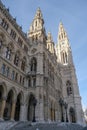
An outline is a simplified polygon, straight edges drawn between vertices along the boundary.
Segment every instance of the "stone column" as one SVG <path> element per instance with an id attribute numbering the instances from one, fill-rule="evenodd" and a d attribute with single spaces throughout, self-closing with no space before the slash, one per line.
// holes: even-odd
<path id="1" fill-rule="evenodd" d="M 14 101 L 13 100 L 12 105 L 11 116 L 11 120 L 14 120 L 15 112 L 16 102 Z"/>
<path id="2" fill-rule="evenodd" d="M 21 104 L 20 109 L 20 121 L 27 121 L 27 116 L 28 108 L 27 104 Z"/>
<path id="3" fill-rule="evenodd" d="M 3 119 L 3 116 L 6 103 L 6 98 L 3 98 L 2 100 L 2 104 L 0 112 L 0 118 Z"/>

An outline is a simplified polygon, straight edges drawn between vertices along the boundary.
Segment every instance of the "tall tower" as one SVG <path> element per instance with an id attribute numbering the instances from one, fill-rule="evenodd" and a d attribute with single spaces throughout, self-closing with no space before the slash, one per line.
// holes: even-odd
<path id="1" fill-rule="evenodd" d="M 81 99 L 79 92 L 79 89 L 77 81 L 75 69 L 73 61 L 72 53 L 68 37 L 64 27 L 62 23 L 59 24 L 58 40 L 58 44 L 56 46 L 57 61 L 58 61 L 60 67 L 60 71 L 63 85 L 62 87 L 64 100 L 67 102 L 68 106 L 68 118 L 70 122 L 74 122 L 81 123 L 83 122 L 82 118 L 83 116 L 82 112 Z"/>
<path id="2" fill-rule="evenodd" d="M 46 39 L 45 29 L 44 26 L 44 22 L 42 14 L 40 8 L 38 8 L 36 12 L 35 16 L 30 27 L 28 34 L 28 38 L 29 38 L 31 42 L 35 42 L 39 41 L 44 42 Z"/>

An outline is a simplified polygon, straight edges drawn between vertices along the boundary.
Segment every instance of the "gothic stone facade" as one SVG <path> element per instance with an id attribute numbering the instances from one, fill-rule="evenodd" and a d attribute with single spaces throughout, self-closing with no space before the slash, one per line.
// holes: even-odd
<path id="1" fill-rule="evenodd" d="M 8 9 L 6 9 L 4 5 L 0 1 L 0 119 L 6 120 L 27 121 L 25 120 L 32 121 L 59 121 L 63 121 L 76 122 L 80 123 L 83 122 L 81 99 L 79 92 L 79 90 L 72 57 L 72 53 L 69 42 L 67 34 L 61 22 L 59 26 L 58 38 L 58 42 L 56 47 L 52 39 L 50 31 L 47 36 L 46 34 L 44 24 L 44 22 L 41 11 L 38 7 L 38 9 L 28 32 L 27 35 L 22 32 L 22 28 L 16 23 L 16 19 L 11 16 Z"/>

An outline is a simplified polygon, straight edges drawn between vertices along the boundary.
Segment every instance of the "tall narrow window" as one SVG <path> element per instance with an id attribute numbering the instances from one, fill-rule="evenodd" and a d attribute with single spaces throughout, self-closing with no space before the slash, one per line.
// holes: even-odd
<path id="1" fill-rule="evenodd" d="M 67 57 L 67 53 L 65 51 L 65 63 L 69 62 L 68 61 Z"/>
<path id="2" fill-rule="evenodd" d="M 35 58 L 34 57 L 31 61 L 31 71 L 36 72 L 37 67 L 37 63 Z"/>
<path id="3" fill-rule="evenodd" d="M 15 78 L 15 71 L 12 71 L 12 75 L 11 76 L 13 81 Z"/>
<path id="4" fill-rule="evenodd" d="M 36 85 L 36 77 L 33 77 L 33 87 L 37 86 Z"/>
<path id="5" fill-rule="evenodd" d="M 2 47 L 2 40 L 0 40 L 0 50 Z"/>
<path id="6" fill-rule="evenodd" d="M 6 65 L 4 63 L 2 66 L 2 74 L 5 74 L 6 69 Z"/>
<path id="7" fill-rule="evenodd" d="M 68 96 L 72 94 L 72 89 L 71 82 L 69 81 L 66 82 L 67 90 L 67 94 Z"/>
<path id="8" fill-rule="evenodd" d="M 23 76 L 23 84 L 24 86 L 25 79 Z"/>
<path id="9" fill-rule="evenodd" d="M 16 73 L 15 76 L 15 81 L 18 81 L 18 73 Z"/>
<path id="10" fill-rule="evenodd" d="M 28 83 L 29 88 L 31 85 L 31 78 L 29 76 Z"/>
<path id="11" fill-rule="evenodd" d="M 10 69 L 8 66 L 6 69 L 6 76 L 9 77 L 9 73 Z"/>
<path id="12" fill-rule="evenodd" d="M 22 76 L 20 74 L 20 85 L 22 81 Z"/>
<path id="13" fill-rule="evenodd" d="M 68 59 L 67 54 L 68 53 L 64 52 L 62 54 L 62 61 L 65 65 L 68 61 Z"/>
<path id="14" fill-rule="evenodd" d="M 8 46 L 6 49 L 6 55 L 5 53 L 6 58 L 10 60 L 11 56 L 11 50 Z"/>
<path id="15" fill-rule="evenodd" d="M 25 71 L 26 59 L 25 57 L 24 57 L 21 64 L 21 70 Z"/>
<path id="16" fill-rule="evenodd" d="M 14 63 L 17 67 L 19 64 L 19 55 L 17 53 L 15 56 Z"/>

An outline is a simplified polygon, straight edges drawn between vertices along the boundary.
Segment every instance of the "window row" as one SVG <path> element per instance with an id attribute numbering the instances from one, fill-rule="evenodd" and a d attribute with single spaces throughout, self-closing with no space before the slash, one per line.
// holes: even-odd
<path id="1" fill-rule="evenodd" d="M 5 47 L 5 53 L 4 51 L 6 59 L 10 60 L 11 61 L 13 57 L 13 48 L 11 44 L 10 43 L 7 47 L 6 49 Z M 16 66 L 19 66 L 20 62 L 20 53 L 21 52 L 17 51 L 14 57 L 13 62 Z M 25 55 L 22 59 L 20 68 L 21 68 L 22 71 L 25 71 L 26 63 L 26 59 Z M 0 50 L 2 47 L 2 41 L 0 39 Z"/>
<path id="2" fill-rule="evenodd" d="M 19 83 L 23 85 L 24 85 L 25 78 L 21 75 L 17 74 L 19 73 L 13 70 L 11 72 L 10 66 L 9 68 L 6 64 L 2 64 L 1 71 L 1 73 L 10 79 Z"/>
<path id="3" fill-rule="evenodd" d="M 2 19 L 1 26 L 7 31 L 9 27 L 9 25 L 5 19 Z M 11 28 L 10 35 L 14 40 L 15 40 L 17 36 L 16 32 L 12 29 Z M 23 41 L 19 36 L 17 42 L 20 47 L 22 47 L 23 45 Z M 25 52 L 28 52 L 28 48 L 25 44 L 24 47 L 23 48 Z"/>

